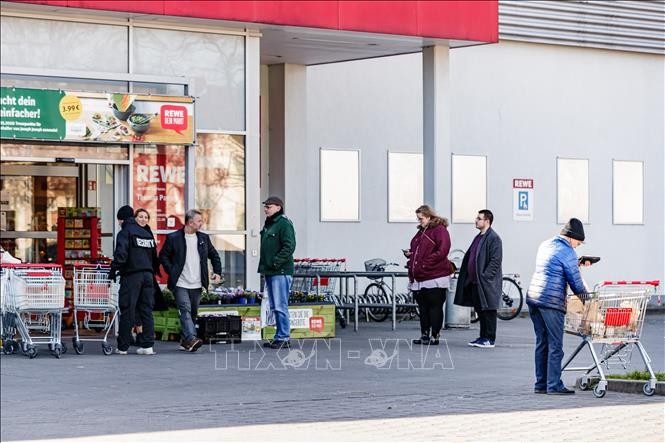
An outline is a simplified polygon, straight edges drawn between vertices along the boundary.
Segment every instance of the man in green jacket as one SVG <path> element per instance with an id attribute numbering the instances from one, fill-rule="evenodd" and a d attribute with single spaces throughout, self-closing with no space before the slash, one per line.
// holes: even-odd
<path id="1" fill-rule="evenodd" d="M 268 294 L 270 309 L 274 312 L 276 324 L 276 332 L 272 341 L 263 344 L 266 347 L 277 349 L 290 346 L 290 326 L 288 306 L 288 300 L 294 272 L 294 264 L 293 255 L 296 245 L 295 231 L 292 223 L 284 214 L 284 204 L 281 198 L 273 196 L 263 202 L 266 218 L 264 226 L 261 232 L 261 248 L 258 272 L 264 276 L 266 288 Z"/>

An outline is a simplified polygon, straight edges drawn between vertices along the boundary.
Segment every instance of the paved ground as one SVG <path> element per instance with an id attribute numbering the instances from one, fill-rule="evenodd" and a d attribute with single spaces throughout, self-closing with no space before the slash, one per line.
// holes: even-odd
<path id="1" fill-rule="evenodd" d="M 338 329 L 338 339 L 331 341 L 303 341 L 301 349 L 265 352 L 249 343 L 205 347 L 195 354 L 177 352 L 175 343 L 157 343 L 158 356 L 103 356 L 100 347 L 88 344 L 85 355 L 77 356 L 70 352 L 58 360 L 43 352 L 33 361 L 19 355 L 1 357 L 1 440 L 6 441 L 62 438 L 92 441 L 274 440 L 278 441 L 403 440 L 656 441 L 664 441 L 663 398 L 610 392 L 601 400 L 586 391 L 565 397 L 532 394 L 532 356 L 534 340 L 529 318 L 521 318 L 508 322 L 500 322 L 497 348 L 484 350 L 466 347 L 466 342 L 476 337 L 477 329 L 445 331 L 446 344 L 436 348 L 410 347 L 407 340 L 418 335 L 416 322 L 402 322 L 394 333 L 388 323 L 363 325 L 358 333 Z M 664 314 L 648 315 L 642 338 L 657 371 L 665 371 Z M 576 337 L 566 336 L 566 352 L 570 352 L 579 342 Z M 570 372 L 563 380 L 572 385 L 576 376 Z M 642 369 L 637 354 L 633 355 L 633 367 Z M 589 362 L 586 353 L 580 363 Z"/>

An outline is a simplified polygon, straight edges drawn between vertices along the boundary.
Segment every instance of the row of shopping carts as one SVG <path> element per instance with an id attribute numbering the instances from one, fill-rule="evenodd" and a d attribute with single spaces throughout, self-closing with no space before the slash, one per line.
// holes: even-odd
<path id="1" fill-rule="evenodd" d="M 66 285 L 61 266 L 52 264 L 3 264 L 0 270 L 0 328 L 2 336 L 2 350 L 5 355 L 20 352 L 32 359 L 38 355 L 38 345 L 47 345 L 51 354 L 58 358 L 68 350 L 61 338 L 62 316 L 67 310 L 65 306 L 65 289 Z M 107 318 L 105 325 L 106 332 L 103 338 L 84 338 L 80 336 L 77 321 L 75 321 L 75 335 L 73 339 L 74 349 L 78 355 L 83 352 L 82 341 L 101 341 L 103 352 L 107 355 L 111 354 L 112 348 L 107 341 L 109 330 L 114 326 L 117 331 L 118 297 L 118 285 L 108 279 L 109 266 L 95 265 L 78 265 L 74 267 L 73 286 L 73 302 L 74 318 L 78 318 L 78 312 L 83 311 L 88 319 L 92 313 L 99 313 Z"/>

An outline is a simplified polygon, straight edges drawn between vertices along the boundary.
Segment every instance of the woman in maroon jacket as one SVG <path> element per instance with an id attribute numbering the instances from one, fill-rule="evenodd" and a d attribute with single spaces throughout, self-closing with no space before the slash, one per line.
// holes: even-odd
<path id="1" fill-rule="evenodd" d="M 447 228 L 448 220 L 437 215 L 431 207 L 424 205 L 415 210 L 419 222 L 418 231 L 411 241 L 410 248 L 404 252 L 409 259 L 407 263 L 409 278 L 409 287 L 413 292 L 419 306 L 420 314 L 421 338 L 412 340 L 414 344 L 426 344 L 439 345 L 439 332 L 443 325 L 443 307 L 450 284 L 449 275 L 453 273 L 452 266 L 447 257 L 450 249 L 451 242 Z"/>

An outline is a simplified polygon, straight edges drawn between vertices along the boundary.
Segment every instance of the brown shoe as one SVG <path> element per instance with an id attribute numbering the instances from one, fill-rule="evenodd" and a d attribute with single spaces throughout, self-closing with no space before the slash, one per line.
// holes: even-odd
<path id="1" fill-rule="evenodd" d="M 202 340 L 196 337 L 195 337 L 187 344 L 189 345 L 187 348 L 188 352 L 195 352 L 202 346 L 203 342 Z"/>

